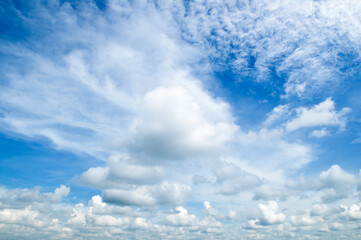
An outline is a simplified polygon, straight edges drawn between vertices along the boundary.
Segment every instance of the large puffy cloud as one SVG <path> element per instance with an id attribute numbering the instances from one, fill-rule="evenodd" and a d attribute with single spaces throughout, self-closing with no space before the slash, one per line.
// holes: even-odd
<path id="1" fill-rule="evenodd" d="M 132 140 L 127 139 L 125 144 L 136 151 L 140 151 L 153 156 L 166 158 L 193 157 L 200 154 L 204 155 L 218 152 L 225 144 L 233 139 L 238 127 L 232 123 L 232 118 L 230 114 L 229 107 L 225 102 L 213 99 L 197 85 L 188 81 L 184 86 L 160 87 L 146 93 L 143 99 L 141 110 L 140 118 L 136 119 L 131 131 Z"/>

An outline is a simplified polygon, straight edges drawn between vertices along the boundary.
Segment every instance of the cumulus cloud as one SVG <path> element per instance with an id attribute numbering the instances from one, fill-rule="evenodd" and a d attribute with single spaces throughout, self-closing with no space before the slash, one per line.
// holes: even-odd
<path id="1" fill-rule="evenodd" d="M 322 222 L 322 218 L 316 216 L 311 216 L 310 213 L 306 213 L 306 214 L 298 216 L 291 216 L 291 222 L 293 226 L 311 226 L 319 223 Z"/>
<path id="2" fill-rule="evenodd" d="M 195 215 L 191 214 L 189 214 L 187 210 L 184 208 L 180 206 L 175 208 L 174 213 L 172 213 L 167 216 L 166 217 L 166 221 L 171 224 L 177 226 L 190 225 L 194 224 L 196 217 Z"/>
<path id="3" fill-rule="evenodd" d="M 1 39 L 0 50 L 4 57 L 0 69 L 2 76 L 0 114 L 0 130 L 36 139 L 47 137 L 57 148 L 90 155 L 104 161 L 90 168 L 75 179 L 102 192 L 102 197 L 94 195 L 88 203 L 73 204 L 62 200 L 69 195 L 70 188 L 63 185 L 51 192 L 43 193 L 40 188 L 26 189 L 0 188 L 0 231 L 6 238 L 23 237 L 42 239 L 58 236 L 62 239 L 116 237 L 126 236 L 132 239 L 160 238 L 214 238 L 225 239 L 240 235 L 250 239 L 269 238 L 269 228 L 280 230 L 270 238 L 292 237 L 308 238 L 291 230 L 304 228 L 312 232 L 312 226 L 317 225 L 326 232 L 341 229 L 359 219 L 360 205 L 336 204 L 343 200 L 353 202 L 358 178 L 335 165 L 321 173 L 317 179 L 290 181 L 289 176 L 297 176 L 305 165 L 316 158 L 312 146 L 297 138 L 288 138 L 299 129 L 311 128 L 309 136 L 319 138 L 330 135 L 330 126 L 344 131 L 350 108 L 336 109 L 334 100 L 328 98 L 345 77 L 359 72 L 358 66 L 360 51 L 360 5 L 356 0 L 339 1 L 286 1 L 266 2 L 261 0 L 232 2 L 202 1 L 107 1 L 103 10 L 97 9 L 96 4 L 83 1 L 76 4 L 57 0 L 46 3 L 29 3 L 29 14 L 24 14 L 13 4 L 9 10 L 14 11 L 29 32 L 23 40 L 14 43 Z M 245 126 L 238 126 L 237 111 L 247 107 L 243 105 L 232 106 L 224 99 L 216 97 L 218 83 L 214 84 L 216 73 L 232 71 L 234 79 L 264 85 L 280 103 L 267 115 L 263 125 L 249 129 Z M 291 196 L 303 203 L 284 211 L 278 210 L 278 203 L 273 201 L 258 205 L 258 215 L 250 219 L 243 211 L 244 206 L 254 206 L 256 200 L 286 200 L 285 207 L 293 204 Z M 293 98 L 298 100 L 326 98 L 323 102 L 305 107 L 294 106 L 288 102 Z M 187 211 L 189 197 L 204 208 Z M 314 202 L 319 203 L 308 211 L 297 211 Z M 163 209 L 181 204 L 187 205 L 177 207 L 170 213 Z M 196 192 L 190 181 L 192 175 L 194 182 L 200 186 Z M 234 209 L 223 207 L 229 203 Z M 235 225 L 223 226 L 230 221 Z M 245 223 L 243 230 L 237 227 Z"/>
<path id="4" fill-rule="evenodd" d="M 173 181 L 164 181 L 164 168 L 157 166 L 147 166 L 131 163 L 133 162 L 128 155 L 112 155 L 109 159 L 105 167 L 90 168 L 80 176 L 80 179 L 83 184 L 101 189 L 104 195 L 104 199 L 109 202 L 125 205 L 146 205 L 169 204 L 173 203 L 178 204 L 184 202 L 191 191 L 191 187 L 185 184 Z"/>
<path id="5" fill-rule="evenodd" d="M 348 207 L 344 205 L 340 205 L 340 206 L 343 210 L 342 215 L 347 217 L 351 220 L 360 220 L 361 218 L 361 211 L 360 204 L 361 206 L 360 202 L 359 204 L 353 204 L 349 207 Z"/>
<path id="6" fill-rule="evenodd" d="M 63 185 L 59 186 L 61 187 L 55 189 L 54 192 L 41 192 L 41 187 L 36 187 L 32 189 L 20 188 L 14 189 L 10 189 L 2 187 L 0 189 L 0 206 L 23 207 L 30 203 L 38 203 L 55 202 L 59 202 L 70 193 L 70 188 Z"/>
<path id="7" fill-rule="evenodd" d="M 340 199 L 346 198 L 350 196 L 356 187 L 357 181 L 356 176 L 345 171 L 341 167 L 337 165 L 333 165 L 326 171 L 321 172 L 318 179 L 314 179 L 308 180 L 302 179 L 299 181 L 290 181 L 286 184 L 289 189 L 301 191 L 318 191 L 322 190 L 323 195 L 321 199 L 325 202 L 331 202 L 336 201 Z"/>
<path id="8" fill-rule="evenodd" d="M 245 227 L 253 229 L 262 228 L 265 226 L 273 225 L 282 223 L 285 221 L 286 217 L 283 213 L 279 213 L 278 210 L 278 206 L 277 202 L 273 201 L 269 201 L 267 205 L 261 203 L 258 206 L 261 215 L 260 218 L 256 219 L 249 220 Z"/>
<path id="9" fill-rule="evenodd" d="M 334 101 L 330 97 L 324 101 L 308 109 L 303 107 L 296 109 L 297 115 L 295 118 L 287 122 L 286 127 L 287 131 L 294 131 L 300 128 L 306 127 L 325 126 L 337 126 L 342 130 L 345 126 L 346 122 L 345 118 L 345 114 L 351 110 L 348 108 L 344 108 L 339 111 L 335 111 Z"/>
<path id="10" fill-rule="evenodd" d="M 44 219 L 39 218 L 39 212 L 37 211 L 31 210 L 30 208 L 26 208 L 24 209 L 5 209 L 1 211 L 0 212 L 0 221 L 1 223 L 14 224 L 21 224 L 30 226 L 39 227 L 43 226 L 45 224 L 43 220 Z"/>
<path id="11" fill-rule="evenodd" d="M 164 168 L 157 166 L 145 166 L 138 164 L 134 164 L 132 160 L 129 156 L 124 154 L 122 155 L 112 155 L 107 163 L 105 167 L 97 167 L 89 169 L 81 175 L 81 181 L 86 184 L 96 187 L 107 188 L 125 185 L 130 184 L 153 184 L 161 181 L 164 175 Z"/>
<path id="12" fill-rule="evenodd" d="M 221 150 L 225 143 L 229 142 L 233 139 L 238 127 L 232 123 L 232 118 L 230 114 L 228 104 L 220 100 L 213 99 L 197 85 L 192 83 L 187 83 L 186 86 L 160 87 L 148 92 L 144 96 L 141 111 L 140 118 L 136 119 L 131 130 L 132 139 L 127 139 L 125 145 L 134 150 L 144 152 L 148 155 L 166 158 L 177 158 L 216 153 Z"/>
<path id="13" fill-rule="evenodd" d="M 137 205 L 149 205 L 172 204 L 178 204 L 184 202 L 190 193 L 191 191 L 191 187 L 187 185 L 176 182 L 171 182 L 165 181 L 159 184 L 151 186 L 149 185 L 133 186 L 128 189 L 119 189 L 109 188 L 103 190 L 104 197 L 105 201 L 112 202 L 110 203 Z"/>

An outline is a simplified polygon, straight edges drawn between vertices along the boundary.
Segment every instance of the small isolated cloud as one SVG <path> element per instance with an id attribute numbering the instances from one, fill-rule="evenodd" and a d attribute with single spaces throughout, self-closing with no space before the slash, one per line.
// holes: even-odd
<path id="1" fill-rule="evenodd" d="M 324 128 L 323 128 L 319 130 L 314 130 L 314 131 L 310 133 L 310 137 L 322 138 L 329 135 L 329 132 Z"/>
<path id="2" fill-rule="evenodd" d="M 291 132 L 304 127 L 329 126 L 337 126 L 341 130 L 345 127 L 346 123 L 345 115 L 350 112 L 350 108 L 344 108 L 339 111 L 336 111 L 334 102 L 330 97 L 323 102 L 310 108 L 301 107 L 296 109 L 297 115 L 294 119 L 291 120 L 286 123 L 286 130 Z"/>

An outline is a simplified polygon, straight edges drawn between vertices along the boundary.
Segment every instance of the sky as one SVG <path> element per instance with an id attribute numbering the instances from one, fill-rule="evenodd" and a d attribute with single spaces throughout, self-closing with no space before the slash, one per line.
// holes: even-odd
<path id="1" fill-rule="evenodd" d="M 361 4 L 358 0 L 277 0 L 273 1 L 259 0 L 131 0 L 47 0 L 41 1 L 3 0 L 0 6 L 0 239 L 276 239 L 359 239 L 361 234 Z"/>

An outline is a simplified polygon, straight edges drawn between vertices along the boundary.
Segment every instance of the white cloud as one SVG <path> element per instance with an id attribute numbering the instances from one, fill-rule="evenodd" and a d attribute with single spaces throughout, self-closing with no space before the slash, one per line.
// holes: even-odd
<path id="1" fill-rule="evenodd" d="M 30 203 L 40 203 L 55 202 L 59 202 L 70 193 L 70 188 L 63 185 L 61 185 L 52 192 L 46 192 L 48 193 L 41 192 L 41 187 L 36 187 L 32 189 L 21 188 L 13 189 L 8 189 L 0 186 L 0 206 L 12 206 L 23 207 Z"/>
<path id="2" fill-rule="evenodd" d="M 1 223 L 14 224 L 21 224 L 30 226 L 39 227 L 43 226 L 46 223 L 42 220 L 44 219 L 39 218 L 39 212 L 33 210 L 29 208 L 24 208 L 26 209 L 5 209 L 0 211 L 0 221 Z"/>
<path id="3" fill-rule="evenodd" d="M 277 202 L 273 201 L 269 201 L 268 204 L 269 205 L 259 204 L 258 206 L 262 213 L 262 217 L 260 219 L 260 224 L 263 225 L 269 225 L 282 223 L 285 220 L 286 216 L 282 213 L 277 213 L 278 209 L 278 205 Z"/>
<path id="4" fill-rule="evenodd" d="M 134 205 L 144 205 L 171 204 L 178 204 L 184 202 L 191 191 L 191 186 L 174 181 L 164 181 L 165 172 L 163 167 L 155 166 L 148 166 L 131 163 L 137 161 L 124 154 L 122 155 L 114 155 L 110 157 L 105 167 L 90 168 L 80 176 L 80 179 L 83 184 L 93 187 L 99 188 L 103 192 L 105 201 L 119 204 Z"/>
<path id="5" fill-rule="evenodd" d="M 287 122 L 286 127 L 287 131 L 294 131 L 300 128 L 306 127 L 325 126 L 337 126 L 342 130 L 345 126 L 346 122 L 345 118 L 345 114 L 351 110 L 348 108 L 342 108 L 339 112 L 335 111 L 334 101 L 330 97 L 323 102 L 319 103 L 319 104 L 307 109 L 303 107 L 296 109 L 297 115 L 295 118 Z"/>
<path id="6" fill-rule="evenodd" d="M 344 205 L 340 205 L 340 206 L 343 210 L 344 211 L 340 214 L 347 217 L 351 220 L 360 220 L 361 218 L 361 205 L 360 203 L 358 204 L 353 204 L 349 207 L 348 207 Z"/>
<path id="7" fill-rule="evenodd" d="M 321 172 L 320 177 L 320 181 L 327 187 L 331 187 L 337 189 L 347 188 L 351 185 L 356 184 L 356 177 L 353 175 L 349 173 L 344 171 L 341 167 L 337 165 L 333 165 L 326 171 Z"/>
<path id="8" fill-rule="evenodd" d="M 166 158 L 177 158 L 198 155 L 205 155 L 219 152 L 225 144 L 233 139 L 238 127 L 232 123 L 232 118 L 230 114 L 228 104 L 220 100 L 216 100 L 212 98 L 198 86 L 194 83 L 186 82 L 184 86 L 160 87 L 146 93 L 144 96 L 141 108 L 140 118 L 136 119 L 131 130 L 131 139 L 126 139 L 125 145 L 137 152 L 144 152 L 148 155 Z"/>
<path id="9" fill-rule="evenodd" d="M 293 226 L 311 226 L 319 223 L 322 222 L 322 218 L 316 216 L 311 216 L 309 212 L 303 215 L 297 216 L 291 216 L 291 222 Z"/>
<path id="10" fill-rule="evenodd" d="M 311 137 L 322 138 L 329 135 L 329 132 L 324 128 L 323 128 L 319 130 L 315 130 L 312 132 L 310 134 Z"/>
<path id="11" fill-rule="evenodd" d="M 190 193 L 191 191 L 191 187 L 187 185 L 176 182 L 169 182 L 165 181 L 159 184 L 154 185 L 129 186 L 129 188 L 119 189 L 109 188 L 103 189 L 104 199 L 109 202 L 114 203 L 120 204 L 139 205 L 150 205 L 173 204 L 178 204 L 184 202 Z"/>
<path id="12" fill-rule="evenodd" d="M 251 165 L 256 167 L 258 169 L 262 169 L 262 172 L 273 172 L 273 174 L 278 171 L 288 169 L 297 169 L 310 162 L 313 159 L 311 146 L 297 142 L 291 142 L 287 140 L 284 131 L 280 129 L 274 129 L 270 130 L 264 128 L 258 131 L 249 131 L 246 133 L 239 134 L 238 153 L 239 158 L 243 159 Z M 276 179 L 273 177 L 267 177 L 267 179 Z M 261 172 L 258 176 L 262 176 Z"/>
<path id="13" fill-rule="evenodd" d="M 284 86 L 285 96 L 310 96 L 320 93 L 320 89 L 331 92 L 336 90 L 341 78 L 350 74 L 344 72 L 344 67 L 349 65 L 350 59 L 356 59 L 359 54 L 360 39 L 356 37 L 361 34 L 359 21 L 355 20 L 360 18 L 360 6 L 356 0 L 343 1 L 341 5 L 338 1 L 302 1 L 290 2 L 285 0 L 269 2 L 258 0 L 250 2 L 235 2 L 229 1 L 221 4 L 214 1 L 192 1 L 184 6 L 175 3 L 164 6 L 160 3 L 160 8 L 169 9 L 183 26 L 182 31 L 184 38 L 208 51 L 212 58 L 222 67 L 231 66 L 235 73 L 265 82 L 272 79 L 272 74 L 276 74 L 286 80 Z M 355 58 L 349 53 L 354 53 Z M 234 58 L 229 58 L 230 54 Z"/>
<path id="14" fill-rule="evenodd" d="M 245 226 L 245 228 L 255 229 L 259 229 L 264 227 L 265 226 L 273 225 L 282 223 L 285 221 L 286 217 L 287 216 L 282 213 L 278 213 L 278 206 L 277 202 L 273 201 L 269 201 L 267 205 L 260 203 L 258 206 L 260 213 L 261 216 L 257 219 L 255 219 L 249 220 Z"/>
<path id="15" fill-rule="evenodd" d="M 89 169 L 81 175 L 81 181 L 86 184 L 96 187 L 103 188 L 107 188 L 127 185 L 128 184 L 153 184 L 161 181 L 164 175 L 164 168 L 157 166 L 145 166 L 138 164 L 134 164 L 135 160 L 131 159 L 128 155 L 122 154 L 124 155 L 112 155 L 109 159 L 105 167 L 97 167 Z"/>
<path id="16" fill-rule="evenodd" d="M 211 206 L 210 202 L 206 201 L 203 204 L 204 207 L 207 214 L 207 215 L 211 216 L 216 217 L 216 218 L 221 216 L 221 213 L 215 209 Z M 235 216 L 235 213 L 232 212 L 230 215 L 231 216 Z"/>
<path id="17" fill-rule="evenodd" d="M 287 187 L 292 190 L 303 191 L 317 191 L 322 193 L 321 201 L 326 202 L 333 202 L 345 198 L 350 197 L 356 188 L 357 180 L 355 175 L 349 173 L 344 171 L 341 167 L 337 165 L 333 165 L 326 171 L 321 172 L 318 179 L 312 179 L 308 180 L 302 179 L 299 181 L 291 181 L 291 180 L 287 183 Z"/>
<path id="18" fill-rule="evenodd" d="M 69 218 L 68 222 L 67 220 L 67 224 L 71 226 L 72 225 L 79 226 L 85 226 L 86 224 L 86 210 L 84 204 L 80 203 L 78 205 L 77 203 L 73 209 L 73 213 L 71 214 L 71 218 Z"/>
<path id="19" fill-rule="evenodd" d="M 217 182 L 221 185 L 219 191 L 224 194 L 228 195 L 229 194 L 236 194 L 242 191 L 248 190 L 257 186 L 259 186 L 262 182 L 258 176 L 243 170 L 231 163 L 224 163 L 216 169 Z"/>
<path id="20" fill-rule="evenodd" d="M 329 98 L 315 106 L 292 109 L 287 97 L 312 97 L 314 93 L 329 92 L 342 80 L 344 66 L 353 60 L 350 51 L 359 56 L 360 38 L 360 4 L 356 1 L 286 1 L 266 2 L 258 0 L 246 2 L 189 1 L 185 5 L 179 1 L 133 2 L 109 0 L 103 13 L 83 2 L 74 10 L 69 3 L 60 4 L 54 0 L 47 9 L 39 3 L 32 14 L 21 19 L 27 24 L 40 29 L 45 21 L 51 25 L 49 32 L 42 32 L 40 42 L 33 45 L 31 37 L 23 46 L 3 41 L 0 48 L 6 59 L 0 69 L 5 83 L 1 87 L 0 127 L 3 132 L 15 132 L 32 138 L 45 137 L 51 140 L 57 148 L 88 154 L 104 160 L 113 153 L 125 152 L 129 155 L 115 155 L 101 164 L 106 166 L 88 168 L 80 177 L 82 183 L 102 191 L 104 197 L 94 196 L 87 205 L 60 202 L 69 194 L 70 188 L 62 185 L 52 192 L 44 193 L 39 189 L 0 189 L 0 232 L 20 237 L 47 239 L 51 236 L 64 239 L 113 237 L 118 234 L 134 239 L 155 238 L 221 238 L 240 236 L 251 239 L 282 238 L 281 232 L 290 234 L 291 225 L 301 228 L 319 224 L 321 216 L 329 225 L 325 230 L 341 229 L 359 218 L 360 206 L 356 204 L 348 207 L 337 217 L 336 201 L 352 201 L 355 195 L 356 177 L 335 165 L 320 174 L 318 179 L 293 183 L 282 189 L 289 176 L 297 175 L 300 169 L 315 158 L 311 146 L 298 139 L 289 140 L 287 134 L 302 128 L 316 128 L 309 136 L 322 137 L 329 133 L 329 127 L 345 128 L 347 108 L 336 110 L 334 101 Z M 235 124 L 236 119 L 228 102 L 214 96 L 213 89 L 205 90 L 212 71 L 221 71 L 230 69 L 241 79 L 253 79 L 284 91 L 283 103 L 269 113 L 261 129 L 245 130 Z M 259 230 L 242 235 L 238 227 L 249 217 L 240 209 L 246 206 L 254 206 L 254 200 L 283 200 L 288 209 L 279 211 L 277 203 L 259 204 L 259 215 L 248 222 L 248 227 Z M 190 195 L 195 202 L 203 202 L 205 209 L 191 214 L 184 207 L 178 207 L 170 215 L 165 215 L 164 206 L 184 203 Z M 189 184 L 194 172 L 205 177 L 199 181 L 205 192 L 196 192 Z M 298 214 L 298 210 L 315 201 L 320 204 L 305 214 Z M 228 219 L 240 220 L 227 229 L 217 219 Z M 224 215 L 228 203 L 236 208 Z M 292 204 L 292 196 L 303 204 Z M 275 233 L 266 232 L 269 227 L 279 231 Z M 287 131 L 276 125 L 283 122 Z M 277 82 L 272 82 L 271 76 L 278 76 Z M 209 202 L 216 202 L 217 211 Z M 164 218 L 169 225 L 162 225 Z M 199 217 L 204 211 L 207 216 Z"/>
<path id="21" fill-rule="evenodd" d="M 177 226 L 185 226 L 195 224 L 196 216 L 192 214 L 189 214 L 187 210 L 181 206 L 179 206 L 175 208 L 174 212 L 166 216 L 166 221 L 171 224 Z"/>
<path id="22" fill-rule="evenodd" d="M 283 120 L 290 115 L 290 110 L 288 105 L 278 105 L 280 106 L 276 106 L 271 112 L 267 114 L 267 118 L 264 122 L 264 125 L 268 126 L 273 124 L 276 122 L 281 121 Z"/>

